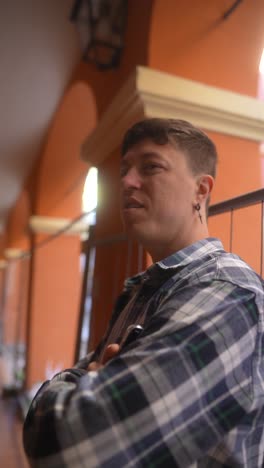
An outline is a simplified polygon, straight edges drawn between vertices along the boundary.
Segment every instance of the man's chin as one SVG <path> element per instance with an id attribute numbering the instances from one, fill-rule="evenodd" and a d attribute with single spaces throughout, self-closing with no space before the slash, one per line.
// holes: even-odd
<path id="1" fill-rule="evenodd" d="M 135 240 L 139 243 L 143 245 L 149 244 L 148 243 L 148 236 L 149 238 L 147 231 L 142 225 L 134 223 L 132 224 L 124 223 L 124 230 L 127 235 L 128 238 Z"/>
<path id="2" fill-rule="evenodd" d="M 131 238 L 136 238 L 138 235 L 138 230 L 133 226 L 124 225 L 124 231 L 130 239 Z"/>
<path id="3" fill-rule="evenodd" d="M 139 240 L 138 237 L 141 237 L 143 229 L 140 225 L 136 223 L 132 223 L 126 222 L 123 221 L 124 230 L 128 237 L 131 237 L 135 239 Z"/>

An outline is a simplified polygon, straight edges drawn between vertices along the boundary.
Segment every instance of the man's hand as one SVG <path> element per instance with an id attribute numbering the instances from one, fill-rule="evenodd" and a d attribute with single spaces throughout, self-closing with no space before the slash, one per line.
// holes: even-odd
<path id="1" fill-rule="evenodd" d="M 95 371 L 101 368 L 111 359 L 117 355 L 120 349 L 120 346 L 116 343 L 108 345 L 104 353 L 101 363 L 94 361 L 91 362 L 88 367 L 88 371 Z"/>

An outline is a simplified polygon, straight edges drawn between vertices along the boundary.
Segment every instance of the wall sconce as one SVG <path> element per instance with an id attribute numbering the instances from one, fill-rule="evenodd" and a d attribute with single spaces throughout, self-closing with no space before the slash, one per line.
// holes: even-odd
<path id="1" fill-rule="evenodd" d="M 83 58 L 85 61 L 95 63 L 99 70 L 104 70 L 117 67 L 119 65 L 122 51 L 124 46 L 124 37 L 127 15 L 127 0 L 75 0 L 70 17 L 71 21 L 76 23 L 80 36 L 83 53 Z"/>

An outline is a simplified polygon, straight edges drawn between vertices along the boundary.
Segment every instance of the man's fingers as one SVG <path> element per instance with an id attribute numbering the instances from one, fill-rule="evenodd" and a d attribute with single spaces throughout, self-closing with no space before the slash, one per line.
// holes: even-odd
<path id="1" fill-rule="evenodd" d="M 116 343 L 108 345 L 108 346 L 105 351 L 103 356 L 102 363 L 99 363 L 95 361 L 92 361 L 89 365 L 87 369 L 89 371 L 96 371 L 103 367 L 104 363 L 105 364 L 111 359 L 119 352 L 120 348 L 121 347 L 117 344 Z"/>
<path id="2" fill-rule="evenodd" d="M 108 345 L 103 356 L 102 363 L 105 364 L 111 359 L 117 355 L 120 349 L 120 346 L 116 343 Z"/>
<path id="3" fill-rule="evenodd" d="M 99 363 L 95 361 L 93 361 L 89 364 L 88 369 L 88 371 L 96 371 L 102 367 L 102 364 Z"/>

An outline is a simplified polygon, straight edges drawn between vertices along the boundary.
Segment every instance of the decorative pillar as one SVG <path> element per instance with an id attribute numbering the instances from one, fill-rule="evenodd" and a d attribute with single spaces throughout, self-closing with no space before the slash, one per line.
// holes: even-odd
<path id="1" fill-rule="evenodd" d="M 31 304 L 29 313 L 28 328 L 28 347 L 27 358 L 26 387 L 30 388 L 35 384 L 42 381 L 58 370 L 73 365 L 79 313 L 80 301 L 81 274 L 80 269 L 80 234 L 87 231 L 87 223 L 81 222 L 71 225 L 71 219 L 34 216 L 30 218 L 29 226 L 34 236 L 34 244 L 32 262 Z"/>

